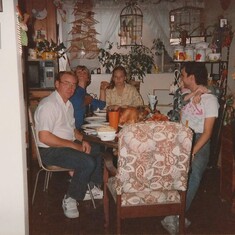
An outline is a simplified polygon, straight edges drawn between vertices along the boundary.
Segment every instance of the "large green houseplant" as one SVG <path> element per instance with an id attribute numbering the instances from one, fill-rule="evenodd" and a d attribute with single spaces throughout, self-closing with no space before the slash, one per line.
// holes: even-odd
<path id="1" fill-rule="evenodd" d="M 129 52 L 125 54 L 121 53 L 116 53 L 118 52 L 111 53 L 111 51 L 113 47 L 113 43 L 108 42 L 108 46 L 107 49 L 101 48 L 98 57 L 99 61 L 104 68 L 106 69 L 106 73 L 109 73 L 115 67 L 119 65 L 121 65 L 125 67 L 127 71 L 128 75 L 128 80 L 138 80 L 143 82 L 144 78 L 147 73 L 151 73 L 151 71 L 154 65 L 154 55 L 150 49 L 148 47 L 144 46 L 132 46 Z"/>

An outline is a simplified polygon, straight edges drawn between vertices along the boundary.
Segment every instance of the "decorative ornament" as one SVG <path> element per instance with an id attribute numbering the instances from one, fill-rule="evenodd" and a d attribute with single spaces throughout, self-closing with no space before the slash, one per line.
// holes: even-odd
<path id="1" fill-rule="evenodd" d="M 33 15 L 36 19 L 41 20 L 45 19 L 47 16 L 47 11 L 45 8 L 41 11 L 34 9 L 32 9 L 32 11 Z"/>

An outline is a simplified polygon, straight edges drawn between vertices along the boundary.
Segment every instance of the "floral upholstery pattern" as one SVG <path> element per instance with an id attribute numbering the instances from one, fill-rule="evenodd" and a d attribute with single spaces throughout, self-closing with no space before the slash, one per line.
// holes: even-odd
<path id="1" fill-rule="evenodd" d="M 146 204 L 169 203 L 177 202 L 181 199 L 178 190 L 186 191 L 187 187 L 188 175 L 193 132 L 188 128 L 178 123 L 167 121 L 149 121 L 125 125 L 119 133 L 118 163 L 117 176 L 109 178 L 108 187 L 115 199 L 117 194 L 122 195 L 122 206 L 126 206 Z"/>

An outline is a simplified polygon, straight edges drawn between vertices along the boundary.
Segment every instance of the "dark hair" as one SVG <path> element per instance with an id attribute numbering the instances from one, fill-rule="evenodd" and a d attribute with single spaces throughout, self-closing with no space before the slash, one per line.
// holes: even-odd
<path id="1" fill-rule="evenodd" d="M 125 68 L 123 66 L 119 65 L 120 66 L 117 66 L 113 69 L 112 74 L 112 76 L 110 82 L 110 88 L 114 88 L 115 85 L 113 80 L 114 74 L 117 70 L 118 72 L 118 70 L 123 72 L 125 76 L 126 77 L 127 77 L 127 73 Z"/>
<path id="2" fill-rule="evenodd" d="M 208 76 L 207 67 L 206 69 L 205 63 L 197 62 L 185 62 L 184 64 L 183 62 L 181 69 L 185 68 L 185 72 L 187 73 L 187 76 L 194 75 L 195 77 L 195 81 L 197 85 L 202 85 L 207 86 Z"/>
<path id="3" fill-rule="evenodd" d="M 57 74 L 56 81 L 61 81 L 62 76 L 65 75 L 71 75 L 75 77 L 76 77 L 75 73 L 72 71 L 61 71 Z"/>

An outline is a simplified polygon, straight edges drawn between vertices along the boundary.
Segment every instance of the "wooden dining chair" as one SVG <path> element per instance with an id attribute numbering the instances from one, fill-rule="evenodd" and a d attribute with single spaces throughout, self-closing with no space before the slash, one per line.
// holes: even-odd
<path id="1" fill-rule="evenodd" d="M 52 175 L 52 173 L 57 172 L 66 172 L 73 171 L 73 169 L 69 169 L 60 167 L 59 166 L 55 166 L 49 165 L 51 166 L 45 165 L 42 162 L 42 161 L 39 149 L 37 143 L 36 133 L 33 116 L 30 108 L 29 106 L 28 111 L 29 123 L 36 150 L 36 154 L 38 163 L 39 165 L 39 169 L 36 176 L 33 193 L 32 200 L 32 205 L 34 202 L 38 181 L 39 176 L 42 171 L 45 171 L 45 175 L 43 191 L 48 191 L 49 181 Z M 91 198 L 94 209 L 96 208 L 96 207 L 93 195 L 90 188 L 90 186 L 88 183 L 88 188 Z"/>
<path id="2" fill-rule="evenodd" d="M 104 176 L 104 200 L 105 222 L 105 227 L 109 226 L 109 205 L 111 201 L 115 203 L 116 211 L 116 220 L 117 234 L 121 234 L 121 221 L 127 218 L 179 215 L 179 233 L 183 235 L 185 224 L 185 213 L 186 195 L 193 134 L 189 128 L 178 123 L 166 121 L 161 121 L 157 122 L 151 121 L 125 125 L 119 133 L 118 148 L 118 159 L 117 174 L 110 178 L 106 167 Z"/>

